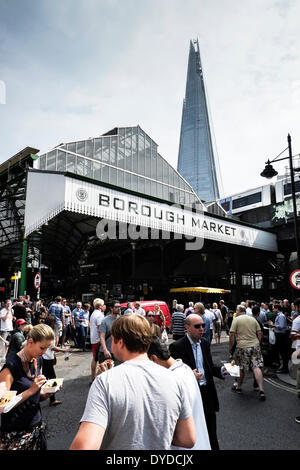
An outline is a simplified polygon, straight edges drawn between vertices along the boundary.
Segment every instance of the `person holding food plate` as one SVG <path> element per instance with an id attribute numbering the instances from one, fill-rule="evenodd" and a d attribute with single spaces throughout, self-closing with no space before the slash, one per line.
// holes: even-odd
<path id="1" fill-rule="evenodd" d="M 34 326 L 28 333 L 26 344 L 22 350 L 7 357 L 6 361 L 0 373 L 0 383 L 5 382 L 8 391 L 17 391 L 15 399 L 19 400 L 13 408 L 6 413 L 4 411 L 1 416 L 0 441 L 0 450 L 46 450 L 46 441 L 40 406 L 40 401 L 50 398 L 50 394 L 41 388 L 46 380 L 45 376 L 41 374 L 40 370 L 41 366 L 41 358 L 51 344 L 54 338 L 53 330 L 47 325 L 43 324 L 39 324 Z"/>

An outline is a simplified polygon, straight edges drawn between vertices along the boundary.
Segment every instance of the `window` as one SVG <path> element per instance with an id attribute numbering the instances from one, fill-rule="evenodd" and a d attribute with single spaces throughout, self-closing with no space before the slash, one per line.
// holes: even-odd
<path id="1" fill-rule="evenodd" d="M 236 209 L 250 205 L 260 202 L 261 202 L 261 192 L 257 192 L 259 193 L 256 193 L 236 199 L 232 201 L 232 208 L 235 209 Z"/>
<path id="2" fill-rule="evenodd" d="M 110 184 L 115 185 L 117 185 L 117 169 L 115 168 L 110 167 L 109 176 L 110 174 Z"/>
<path id="3" fill-rule="evenodd" d="M 102 144 L 102 161 L 105 162 L 109 163 L 109 158 L 110 142 L 110 138 L 108 137 L 103 137 Z"/>
<path id="4" fill-rule="evenodd" d="M 132 137 L 132 171 L 136 173 L 138 172 L 138 135 L 136 134 L 135 133 Z"/>
<path id="5" fill-rule="evenodd" d="M 68 143 L 67 146 L 67 150 L 68 150 L 72 152 L 76 153 L 76 142 L 72 142 L 74 143 Z"/>
<path id="6" fill-rule="evenodd" d="M 125 156 L 125 141 L 124 132 L 122 132 L 121 134 L 122 129 L 120 129 L 119 141 L 118 156 L 118 167 L 120 168 L 124 168 L 125 166 L 125 160 L 124 162 Z M 124 131 L 124 129 L 122 130 Z"/>
<path id="7" fill-rule="evenodd" d="M 138 141 L 138 147 L 139 151 L 138 158 L 138 173 L 142 175 L 146 174 L 145 173 L 145 138 L 144 133 L 140 130 Z"/>
<path id="8" fill-rule="evenodd" d="M 284 185 L 284 194 L 285 196 L 291 194 L 292 192 L 291 183 L 287 183 L 285 184 Z M 300 180 L 296 181 L 295 182 L 295 192 L 300 192 Z"/>
<path id="9" fill-rule="evenodd" d="M 129 170 L 130 172 L 132 169 L 132 145 L 131 132 L 131 128 L 127 129 L 126 129 L 125 148 L 125 169 Z"/>
<path id="10" fill-rule="evenodd" d="M 44 155 L 40 157 L 39 162 L 39 166 L 40 170 L 45 170 L 46 168 L 46 155 Z"/>
<path id="11" fill-rule="evenodd" d="M 109 183 L 109 167 L 107 165 L 103 165 L 102 172 L 102 181 L 108 183 Z"/>
<path id="12" fill-rule="evenodd" d="M 110 145 L 111 143 L 110 152 L 110 160 L 111 164 L 116 165 L 117 157 L 117 137 L 113 136 L 112 138 L 111 136 L 111 140 Z"/>
<path id="13" fill-rule="evenodd" d="M 66 168 L 68 172 L 76 173 L 75 172 L 75 167 L 76 157 L 75 155 L 67 154 L 67 164 Z"/>
<path id="14" fill-rule="evenodd" d="M 117 170 L 117 178 L 118 178 L 117 182 L 118 186 L 123 187 L 124 187 L 124 172 L 120 170 Z"/>
<path id="15" fill-rule="evenodd" d="M 93 164 L 93 178 L 96 180 L 101 181 L 101 164 L 97 162 L 92 162 Z"/>
<path id="16" fill-rule="evenodd" d="M 141 177 L 138 177 L 138 192 L 139 192 L 143 195 L 145 192 L 145 179 Z"/>
<path id="17" fill-rule="evenodd" d="M 93 156 L 94 150 L 94 143 L 93 139 L 90 139 L 86 141 L 86 156 L 90 158 L 94 157 Z"/>
<path id="18" fill-rule="evenodd" d="M 158 181 L 162 181 L 163 177 L 163 161 L 161 156 L 159 155 L 157 155 L 157 179 Z"/>
<path id="19" fill-rule="evenodd" d="M 77 142 L 76 147 L 76 152 L 81 155 L 85 155 L 85 141 L 80 141 L 82 142 Z"/>
<path id="20" fill-rule="evenodd" d="M 56 157 L 57 151 L 55 150 L 53 151 L 48 153 L 47 156 L 47 170 L 56 170 Z"/>
<path id="21" fill-rule="evenodd" d="M 138 189 L 138 178 L 137 176 L 132 174 L 131 177 L 131 188 L 133 191 L 137 191 Z"/>
<path id="22" fill-rule="evenodd" d="M 102 157 L 102 139 L 98 138 L 96 139 L 95 140 L 95 145 L 94 158 L 97 160 L 101 161 Z"/>
<path id="23" fill-rule="evenodd" d="M 59 150 L 58 152 L 57 161 L 57 171 L 65 171 L 66 169 L 66 153 L 62 151 Z"/>

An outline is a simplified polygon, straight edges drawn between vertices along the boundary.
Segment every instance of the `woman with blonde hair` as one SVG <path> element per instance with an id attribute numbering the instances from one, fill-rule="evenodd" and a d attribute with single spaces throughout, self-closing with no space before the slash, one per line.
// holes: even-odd
<path id="1" fill-rule="evenodd" d="M 215 340 L 216 344 L 220 344 L 221 331 L 223 322 L 223 318 L 220 309 L 218 309 L 218 305 L 217 303 L 213 303 L 213 312 L 215 316 L 216 320 L 215 325 L 214 323 L 215 335 Z"/>
<path id="2" fill-rule="evenodd" d="M 154 312 L 155 316 L 154 319 L 154 323 L 158 325 L 161 329 L 161 331 L 163 331 L 166 325 L 166 320 L 164 314 L 160 308 L 158 303 L 155 303 L 154 306 Z"/>
<path id="3" fill-rule="evenodd" d="M 46 379 L 40 372 L 42 356 L 51 344 L 54 338 L 54 333 L 50 326 L 44 324 L 40 324 L 35 326 L 28 332 L 26 345 L 17 353 L 12 354 L 8 357 L 0 373 L 0 383 L 5 381 L 7 390 L 17 390 L 17 396 L 22 399 L 8 412 L 1 415 L 0 445 L 0 450 L 46 450 L 46 445 L 45 436 L 41 413 L 40 401 L 49 398 L 51 394 L 45 392 L 41 387 L 45 383 Z"/>

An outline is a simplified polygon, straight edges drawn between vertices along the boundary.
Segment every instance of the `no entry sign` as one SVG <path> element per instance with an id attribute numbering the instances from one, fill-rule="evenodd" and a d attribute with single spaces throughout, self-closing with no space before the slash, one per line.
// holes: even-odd
<path id="1" fill-rule="evenodd" d="M 41 275 L 40 273 L 36 273 L 35 277 L 34 278 L 34 287 L 37 291 L 40 288 L 41 284 Z"/>
<path id="2" fill-rule="evenodd" d="M 292 286 L 296 289 L 300 290 L 300 269 L 294 270 L 291 274 L 289 279 Z"/>

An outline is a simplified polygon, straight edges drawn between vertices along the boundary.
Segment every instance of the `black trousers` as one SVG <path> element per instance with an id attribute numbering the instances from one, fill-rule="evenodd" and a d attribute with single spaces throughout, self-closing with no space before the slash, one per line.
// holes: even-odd
<path id="1" fill-rule="evenodd" d="M 213 450 L 219 450 L 219 445 L 217 436 L 216 417 L 216 413 L 213 408 L 213 404 L 211 402 L 211 398 L 208 390 L 206 386 L 200 386 L 200 390 L 202 398 L 204 413 L 208 432 L 211 448 Z"/>
<path id="2" fill-rule="evenodd" d="M 283 364 L 282 365 L 283 369 L 288 370 L 289 352 L 290 347 L 289 338 L 287 334 L 288 333 L 275 333 L 276 339 L 275 348 L 275 352 L 277 359 L 278 360 L 279 360 L 279 356 L 281 356 Z"/>
<path id="3" fill-rule="evenodd" d="M 54 360 L 45 359 L 43 358 L 42 366 L 42 370 L 43 376 L 44 374 L 47 379 L 52 379 L 56 378 L 56 376 L 54 368 Z M 54 402 L 55 400 L 55 394 L 54 394 L 49 397 L 50 402 Z"/>

